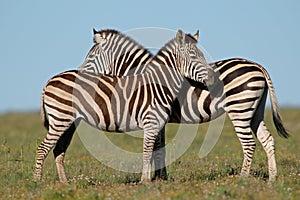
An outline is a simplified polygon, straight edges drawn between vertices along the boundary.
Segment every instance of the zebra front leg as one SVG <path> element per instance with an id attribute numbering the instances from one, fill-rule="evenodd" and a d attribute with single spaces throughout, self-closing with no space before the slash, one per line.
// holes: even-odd
<path id="1" fill-rule="evenodd" d="M 152 167 L 151 162 L 154 146 L 154 144 L 158 134 L 158 131 L 152 130 L 147 130 L 149 131 L 144 130 L 144 134 L 143 151 L 143 166 L 142 173 L 141 182 L 151 181 L 151 175 Z"/>
<path id="2" fill-rule="evenodd" d="M 155 170 L 154 180 L 158 179 L 161 180 L 166 180 L 168 179 L 167 174 L 165 160 L 166 153 L 165 144 L 165 126 L 159 133 L 155 142 L 154 147 L 153 154 L 153 158 L 154 162 Z"/>

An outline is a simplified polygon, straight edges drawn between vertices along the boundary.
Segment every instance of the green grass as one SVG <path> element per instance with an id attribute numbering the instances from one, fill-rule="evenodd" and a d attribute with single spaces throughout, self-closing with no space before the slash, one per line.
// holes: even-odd
<path id="1" fill-rule="evenodd" d="M 4 114 L 0 116 L 0 199 L 300 199 L 300 109 L 282 109 L 281 113 L 285 124 L 292 136 L 287 140 L 283 139 L 278 136 L 274 128 L 269 110 L 266 114 L 265 119 L 268 127 L 275 139 L 278 174 L 278 180 L 270 185 L 266 180 L 268 176 L 266 156 L 261 146 L 258 144 L 251 170 L 251 175 L 248 179 L 237 176 L 241 170 L 242 156 L 242 151 L 230 121 L 226 120 L 222 134 L 217 144 L 207 157 L 200 159 L 198 155 L 199 149 L 204 137 L 208 124 L 201 125 L 194 142 L 185 154 L 168 167 L 169 181 L 139 184 L 140 174 L 134 174 L 117 171 L 102 164 L 90 155 L 76 133 L 67 152 L 65 162 L 67 177 L 71 180 L 71 184 L 63 185 L 59 183 L 52 152 L 48 156 L 45 163 L 42 181 L 38 183 L 31 181 L 35 162 L 35 153 L 37 146 L 47 133 L 41 123 L 39 113 Z M 123 135 L 112 134 L 108 137 L 115 143 L 130 151 L 141 152 L 142 140 Z M 176 129 L 176 125 L 168 125 L 167 142 L 173 137 L 171 132 Z"/>

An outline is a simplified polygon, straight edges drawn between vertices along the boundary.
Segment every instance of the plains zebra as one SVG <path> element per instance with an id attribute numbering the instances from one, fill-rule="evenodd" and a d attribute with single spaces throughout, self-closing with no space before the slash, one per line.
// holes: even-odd
<path id="1" fill-rule="evenodd" d="M 59 176 L 60 182 L 67 182 L 63 164 L 64 156 L 76 127 L 76 123 L 80 120 L 84 120 L 91 125 L 100 129 L 108 131 L 129 131 L 140 129 L 144 129 L 143 160 L 143 168 L 141 181 L 151 180 L 151 159 L 154 143 L 159 131 L 165 124 L 171 112 L 171 105 L 180 91 L 184 81 L 184 76 L 203 83 L 207 80 L 208 76 L 207 68 L 209 68 L 202 53 L 197 47 L 197 37 L 185 34 L 179 29 L 175 38 L 170 41 L 152 58 L 147 67 L 147 72 L 139 75 L 123 77 L 100 76 L 89 73 L 82 73 L 78 70 L 68 71 L 55 76 L 49 80 L 43 90 L 41 112 L 45 126 L 48 130 L 47 135 L 38 147 L 34 177 L 35 180 L 40 180 L 44 161 L 50 150 L 55 146 L 54 150 L 54 154 Z"/>
<path id="2" fill-rule="evenodd" d="M 275 154 L 274 139 L 266 127 L 264 121 L 264 113 L 267 94 L 269 89 L 273 117 L 273 121 L 278 133 L 281 137 L 288 138 L 289 135 L 284 127 L 279 113 L 279 109 L 277 99 L 275 95 L 275 91 L 270 77 L 267 71 L 260 64 L 241 58 L 233 58 L 231 59 L 223 60 L 210 64 L 219 75 L 220 80 L 223 82 L 224 86 L 222 93 L 215 97 L 209 91 L 200 89 L 195 82 L 191 81 L 192 86 L 186 92 L 186 98 L 183 104 L 180 108 L 175 104 L 173 108 L 171 118 L 169 122 L 174 123 L 201 123 L 210 121 L 218 117 L 226 112 L 234 127 L 243 149 L 244 157 L 241 173 L 242 176 L 249 176 L 250 170 L 256 145 L 252 132 L 258 139 L 266 153 L 268 160 L 269 180 L 272 181 L 276 179 L 277 173 Z M 167 173 L 163 163 L 159 163 L 161 170 L 157 171 L 157 177 L 162 176 Z"/>
<path id="3" fill-rule="evenodd" d="M 272 136 L 266 128 L 264 122 L 264 111 L 268 88 L 270 91 L 273 119 L 276 128 L 280 136 L 287 138 L 288 134 L 285 129 L 280 118 L 278 105 L 271 79 L 266 70 L 260 64 L 241 58 L 234 58 L 216 62 L 210 64 L 220 76 L 220 80 L 223 82 L 224 86 L 223 90 L 213 92 L 222 92 L 218 95 L 212 95 L 211 91 L 203 90 L 201 86 L 190 81 L 191 87 L 186 92 L 186 98 L 181 105 L 176 105 L 172 107 L 171 123 L 201 123 L 208 122 L 218 117 L 226 112 L 231 120 L 242 146 L 244 157 L 241 173 L 244 176 L 248 176 L 256 144 L 251 130 L 262 145 L 267 155 L 269 172 L 269 180 L 274 180 L 277 174 L 276 162 L 275 157 L 274 140 Z M 162 129 L 159 140 L 155 143 L 155 148 L 157 155 L 154 155 L 155 167 L 155 178 L 167 179 L 167 175 L 164 160 L 165 151 L 164 146 L 164 129 Z M 147 68 L 137 65 L 121 65 L 128 68 L 114 69 L 113 74 L 119 76 L 126 76 L 132 74 L 141 73 Z M 105 38 L 107 34 L 106 31 L 94 31 L 94 38 Z M 97 70 L 90 67 L 82 70 L 95 72 Z M 100 68 L 104 66 L 93 65 L 94 68 Z M 97 57 L 91 50 L 88 55 L 92 54 Z M 149 54 L 148 58 L 151 56 L 149 52 L 145 52 Z M 93 59 L 89 60 L 93 64 Z M 163 155 L 161 159 L 159 155 Z"/>

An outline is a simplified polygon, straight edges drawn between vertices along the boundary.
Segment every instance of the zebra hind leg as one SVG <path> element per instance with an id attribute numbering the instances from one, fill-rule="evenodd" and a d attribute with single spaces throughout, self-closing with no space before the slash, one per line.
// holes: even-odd
<path id="1" fill-rule="evenodd" d="M 247 119 L 247 121 L 244 121 L 241 117 L 240 119 L 236 119 L 232 120 L 234 127 L 242 147 L 243 153 L 244 154 L 243 163 L 241 171 L 241 176 L 245 176 L 245 177 L 249 176 L 252 162 L 256 146 L 256 145 L 252 132 L 251 133 L 250 123 Z"/>
<path id="2" fill-rule="evenodd" d="M 243 163 L 241 171 L 241 176 L 249 176 L 250 172 L 251 165 L 252 163 L 255 150 L 256 146 L 255 141 L 251 132 L 252 131 L 245 133 L 244 132 L 242 136 L 239 136 L 239 139 L 242 145 L 243 151 L 244 156 Z M 240 134 L 242 133 L 238 133 L 238 135 Z"/>
<path id="3" fill-rule="evenodd" d="M 45 160 L 50 151 L 55 145 L 57 141 L 57 139 L 50 139 L 51 135 L 49 132 L 41 144 L 38 147 L 36 155 L 36 162 L 34 175 L 33 177 L 34 181 L 40 181 L 42 176 L 42 170 L 44 163 Z"/>
<path id="4" fill-rule="evenodd" d="M 263 97 L 264 97 L 260 103 L 258 108 L 251 123 L 251 127 L 257 138 L 262 145 L 263 148 L 266 153 L 268 161 L 269 181 L 273 181 L 276 179 L 277 175 L 277 171 L 275 155 L 275 148 L 274 139 L 266 127 L 263 118 L 264 120 L 264 112 L 266 97 L 266 92 L 265 92 Z"/>
<path id="5" fill-rule="evenodd" d="M 273 181 L 276 180 L 277 175 L 277 171 L 275 155 L 275 148 L 274 139 L 266 127 L 264 121 L 264 117 L 265 105 L 267 94 L 267 90 L 264 90 L 262 97 L 255 112 L 251 125 L 252 130 L 261 144 L 263 148 L 266 153 L 268 161 L 269 181 Z"/>
<path id="6" fill-rule="evenodd" d="M 64 161 L 65 153 L 70 143 L 76 128 L 75 123 L 73 123 L 63 134 L 57 142 L 57 143 L 53 151 L 55 159 L 57 170 L 60 182 L 62 183 L 66 183 L 68 182 L 67 179 L 65 172 L 64 165 Z"/>
<path id="7" fill-rule="evenodd" d="M 261 121 L 258 126 L 256 133 L 258 139 L 261 144 L 262 144 L 263 148 L 267 155 L 268 161 L 269 180 L 270 181 L 275 181 L 277 176 L 277 171 L 275 155 L 275 145 L 273 136 L 270 133 L 266 127 L 264 121 Z"/>

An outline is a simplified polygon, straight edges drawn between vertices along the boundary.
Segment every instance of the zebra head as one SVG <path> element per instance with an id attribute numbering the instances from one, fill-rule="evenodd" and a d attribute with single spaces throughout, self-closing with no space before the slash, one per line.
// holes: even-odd
<path id="1" fill-rule="evenodd" d="M 175 55 L 177 62 L 177 67 L 180 71 L 182 75 L 195 81 L 203 83 L 207 86 L 213 84 L 214 80 L 211 81 L 210 79 L 212 76 L 213 70 L 207 63 L 205 59 L 204 55 L 197 46 L 199 31 L 198 31 L 193 35 L 184 33 L 179 29 L 176 35 L 175 40 Z"/>
<path id="2" fill-rule="evenodd" d="M 106 35 L 104 36 L 99 32 L 94 29 L 93 28 L 94 35 L 94 39 L 93 37 L 94 44 L 93 46 L 88 53 L 83 63 L 78 69 L 78 70 L 86 72 L 91 72 L 97 74 L 103 74 L 112 75 L 113 62 L 110 55 L 112 54 L 111 49 L 107 49 L 103 48 L 103 45 L 108 39 Z"/>
<path id="3" fill-rule="evenodd" d="M 79 68 L 79 70 L 84 71 L 92 72 L 99 75 L 103 74 L 115 76 L 121 76 L 133 74 L 137 74 L 145 69 L 143 68 L 153 55 L 150 52 L 131 38 L 127 36 L 116 30 L 110 29 L 105 29 L 98 31 L 94 30 L 94 35 L 93 39 L 94 41 L 94 45 L 88 53 L 84 62 Z"/>

